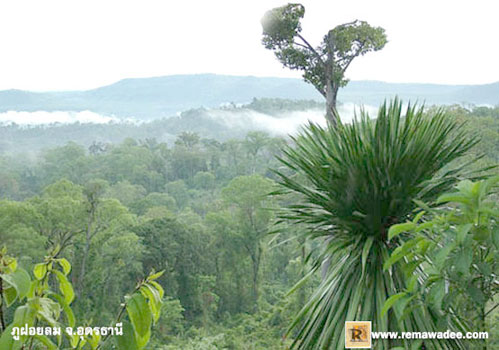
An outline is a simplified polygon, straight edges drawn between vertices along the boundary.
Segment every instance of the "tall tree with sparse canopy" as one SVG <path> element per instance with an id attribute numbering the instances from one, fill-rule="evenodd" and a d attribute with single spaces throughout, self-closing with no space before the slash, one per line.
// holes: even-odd
<path id="1" fill-rule="evenodd" d="M 302 29 L 300 22 L 304 15 L 305 9 L 303 5 L 292 3 L 267 11 L 262 19 L 263 35 L 262 43 L 266 48 L 274 51 L 276 56 L 285 67 L 296 70 L 302 70 L 304 80 L 312 84 L 326 99 L 327 109 L 326 118 L 334 127 L 337 123 L 338 116 L 336 111 L 337 95 L 339 88 L 344 86 L 349 82 L 345 77 L 345 71 L 356 57 L 364 55 L 371 51 L 377 51 L 383 48 L 387 41 L 384 29 L 380 27 L 372 27 L 367 22 L 356 20 L 352 22 L 339 25 L 330 30 L 324 37 L 323 41 L 318 47 L 314 47 L 300 34 Z"/>

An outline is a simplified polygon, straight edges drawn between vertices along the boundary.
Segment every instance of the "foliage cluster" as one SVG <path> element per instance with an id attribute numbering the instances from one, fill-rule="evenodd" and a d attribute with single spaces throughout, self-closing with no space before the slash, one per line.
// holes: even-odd
<path id="1" fill-rule="evenodd" d="M 499 177 L 495 176 L 487 180 L 476 182 L 465 180 L 458 184 L 455 191 L 441 195 L 435 203 L 440 206 L 433 208 L 421 203 L 425 209 L 416 214 L 412 221 L 392 226 L 389 232 L 389 240 L 400 240 L 400 245 L 386 262 L 384 268 L 388 269 L 402 260 L 410 267 L 406 272 L 409 281 L 407 289 L 393 295 L 386 301 L 384 312 L 394 307 L 398 319 L 403 319 L 418 305 L 424 304 L 431 305 L 435 310 L 446 318 L 457 317 L 462 329 L 480 330 L 493 329 L 493 320 L 489 317 L 499 305 L 496 299 L 499 292 L 499 284 L 497 279 L 499 255 L 499 236 L 497 194 Z M 489 347 L 493 348 L 498 344 L 497 332 L 490 334 Z M 483 348 L 481 344 L 475 344 L 471 342 L 467 348 Z M 414 270 L 423 272 L 415 275 Z"/>
<path id="2" fill-rule="evenodd" d="M 462 124 L 445 114 L 442 109 L 425 113 L 423 109 L 409 105 L 403 114 L 400 100 L 381 106 L 374 121 L 362 110 L 360 118 L 350 124 L 324 128 L 313 124 L 306 127 L 301 134 L 293 138 L 294 144 L 285 148 L 280 159 L 283 170 L 276 171 L 283 189 L 279 193 L 292 193 L 300 198 L 294 203 L 286 206 L 280 215 L 280 219 L 306 225 L 302 241 L 310 240 L 320 242 L 320 250 L 312 251 L 307 259 L 312 262 L 313 271 L 322 269 L 322 281 L 291 326 L 295 340 L 292 347 L 298 349 L 344 349 L 345 321 L 370 320 L 375 331 L 430 331 L 453 329 L 463 330 L 455 316 L 444 317 L 428 303 L 415 303 L 408 306 L 409 297 L 397 311 L 408 309 L 404 317 L 397 317 L 392 312 L 386 313 L 385 300 L 405 296 L 402 291 L 417 286 L 421 279 L 420 274 L 431 273 L 409 261 L 408 249 L 420 241 L 416 239 L 405 245 L 396 240 L 389 241 L 389 230 L 392 225 L 405 221 L 412 216 L 418 202 L 433 202 L 441 194 L 449 190 L 461 179 L 479 176 L 480 171 L 470 171 L 469 163 L 460 159 L 479 142 L 475 135 L 469 135 Z M 464 349 L 466 345 L 462 341 L 429 339 L 423 345 L 436 349 Z M 415 345 L 403 339 L 383 339 L 374 344 L 375 349 L 408 348 Z M 495 257 L 488 254 L 489 244 L 477 250 L 494 264 Z M 490 265 L 485 285 L 496 284 L 496 278 Z M 438 284 L 439 288 L 436 292 L 442 300 L 444 283 L 443 279 Z M 387 266 L 394 255 L 398 258 L 399 264 Z M 434 268 L 430 259 L 429 269 Z"/>

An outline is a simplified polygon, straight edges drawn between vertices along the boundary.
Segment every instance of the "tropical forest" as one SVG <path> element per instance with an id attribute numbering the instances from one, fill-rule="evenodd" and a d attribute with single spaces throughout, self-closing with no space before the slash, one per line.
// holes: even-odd
<path id="1" fill-rule="evenodd" d="M 300 74 L 300 79 L 253 79 L 206 75 L 128 80 L 110 87 L 82 92 L 31 92 L 16 90 L 0 91 L 0 350 L 342 350 L 346 348 L 370 348 L 378 350 L 499 350 L 499 83 L 449 92 L 469 102 L 447 101 L 435 94 L 413 96 L 418 87 L 396 87 L 393 94 L 366 83 L 372 100 L 355 105 L 349 100 L 359 88 L 347 78 L 351 63 L 377 54 L 390 45 L 390 32 L 360 19 L 331 26 L 320 41 L 305 35 L 305 6 L 292 3 L 268 8 L 261 14 L 259 46 L 280 68 Z M 55 116 L 107 117 L 106 121 L 23 122 L 22 116 Z M 168 98 L 154 92 L 166 88 L 180 106 L 176 116 L 163 108 Z M 189 104 L 190 92 L 182 100 L 182 89 L 199 91 L 198 102 Z M 350 321 L 369 322 L 367 337 L 364 328 L 347 328 Z M 115 117 L 128 108 L 144 118 Z M 224 105 L 216 99 L 215 89 L 227 95 Z M 493 102 L 481 103 L 477 96 L 489 94 Z M 246 89 L 249 95 L 239 98 L 237 92 Z"/>

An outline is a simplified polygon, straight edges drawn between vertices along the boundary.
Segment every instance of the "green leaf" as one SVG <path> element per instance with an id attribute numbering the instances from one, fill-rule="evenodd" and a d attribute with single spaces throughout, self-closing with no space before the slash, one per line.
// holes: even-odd
<path id="1" fill-rule="evenodd" d="M 488 227 L 485 225 L 479 225 L 477 226 L 475 225 L 472 230 L 473 234 L 473 239 L 480 242 L 484 242 L 485 241 L 489 238 L 490 234 Z"/>
<path id="2" fill-rule="evenodd" d="M 152 281 L 157 279 L 163 275 L 165 271 L 163 270 L 148 276 L 147 279 L 148 281 Z"/>
<path id="3" fill-rule="evenodd" d="M 47 272 L 47 265 L 44 263 L 38 263 L 40 264 L 36 264 L 33 270 L 34 275 L 36 279 L 41 280 L 44 278 Z"/>
<path id="4" fill-rule="evenodd" d="M 66 275 L 59 271 L 55 270 L 54 271 L 55 273 L 59 282 L 59 288 L 67 304 L 70 305 L 71 303 L 74 299 L 74 291 L 72 286 L 70 282 L 67 280 Z"/>
<path id="5" fill-rule="evenodd" d="M 403 265 L 402 264 L 402 269 L 406 277 L 406 279 L 411 279 L 411 280 L 415 277 L 417 277 L 417 274 L 414 274 L 414 272 L 422 262 L 421 260 L 415 260 Z"/>
<path id="6" fill-rule="evenodd" d="M 147 300 L 148 298 L 148 302 L 155 323 L 157 322 L 160 316 L 160 309 L 162 301 L 159 295 L 159 292 L 153 287 L 150 285 L 146 284 L 140 288 L 140 291 Z"/>
<path id="7" fill-rule="evenodd" d="M 362 277 L 363 275 L 364 277 L 367 258 L 371 249 L 374 239 L 373 235 L 372 237 L 371 235 L 366 241 L 363 248 L 362 255 Z"/>
<path id="8" fill-rule="evenodd" d="M 64 297 L 58 294 L 54 293 L 50 293 L 50 296 L 56 299 L 56 300 L 61 306 L 66 316 L 67 322 L 70 327 L 74 327 L 75 325 L 75 317 L 73 312 L 71 308 L 67 303 Z"/>
<path id="9" fill-rule="evenodd" d="M 129 297 L 126 303 L 126 307 L 130 320 L 135 331 L 137 335 L 136 340 L 137 340 L 137 344 L 140 349 L 144 347 L 147 343 L 149 339 L 151 330 L 152 320 L 152 315 L 148 304 L 146 300 L 141 293 L 135 293 L 130 297 Z"/>
<path id="10" fill-rule="evenodd" d="M 9 285 L 15 289 L 16 293 L 16 298 L 22 299 L 28 294 L 30 287 L 31 280 L 28 272 L 21 268 L 17 268 L 15 272 L 8 274 L 1 274 L 0 277 Z M 9 298 L 12 302 L 13 295 L 11 290 L 10 293 Z"/>
<path id="11" fill-rule="evenodd" d="M 27 295 L 28 298 L 34 298 L 36 293 L 36 291 L 41 283 L 41 281 L 35 279 L 31 282 L 30 286 L 29 291 Z"/>
<path id="12" fill-rule="evenodd" d="M 92 333 L 91 337 L 88 337 L 87 339 L 88 343 L 91 347 L 92 350 L 96 350 L 99 345 L 99 343 L 101 339 L 101 335 L 98 335 L 94 333 Z M 116 335 L 118 336 L 116 337 L 122 337 L 120 336 Z M 133 333 L 133 328 L 132 331 Z"/>
<path id="13" fill-rule="evenodd" d="M 432 286 L 429 293 L 430 302 L 439 310 L 441 310 L 442 302 L 445 295 L 445 282 L 444 280 L 440 280 L 436 282 L 432 285 Z"/>
<path id="14" fill-rule="evenodd" d="M 404 257 L 405 253 L 402 248 L 403 247 L 399 247 L 395 249 L 388 259 L 384 262 L 383 269 L 385 271 L 387 270 L 397 262 Z"/>
<path id="15" fill-rule="evenodd" d="M 455 257 L 455 263 L 457 272 L 464 274 L 468 273 L 470 269 L 473 258 L 473 251 L 472 247 L 468 246 L 467 246 L 458 253 Z"/>
<path id="16" fill-rule="evenodd" d="M 415 217 L 412 222 L 415 224 L 417 224 L 421 218 L 425 213 L 424 209 L 423 211 L 419 212 Z"/>
<path id="17" fill-rule="evenodd" d="M 412 342 L 411 346 L 411 350 L 420 350 L 423 342 L 423 340 L 414 340 L 416 341 Z"/>
<path id="18" fill-rule="evenodd" d="M 457 233 L 456 237 L 458 244 L 462 244 L 465 240 L 466 236 L 472 227 L 474 225 L 470 223 L 469 224 L 461 225 L 460 224 L 457 228 Z"/>
<path id="19" fill-rule="evenodd" d="M 479 305 L 483 305 L 486 300 L 486 298 L 483 292 L 479 289 L 473 285 L 471 285 L 467 287 L 466 290 L 471 297 L 473 301 Z"/>
<path id="20" fill-rule="evenodd" d="M 408 284 L 407 291 L 411 293 L 415 291 L 418 285 L 418 276 L 417 274 L 413 274 L 410 279 Z"/>
<path id="21" fill-rule="evenodd" d="M 436 256 L 435 259 L 434 263 L 436 267 L 440 270 L 441 270 L 448 256 L 455 246 L 453 243 L 449 243 L 441 249 Z"/>
<path id="22" fill-rule="evenodd" d="M 17 267 L 17 260 L 13 258 L 11 258 L 10 261 L 9 261 L 7 266 L 11 273 L 16 271 Z"/>
<path id="23" fill-rule="evenodd" d="M 162 287 L 158 282 L 154 281 L 150 281 L 149 284 L 155 288 L 159 293 L 160 298 L 162 299 L 164 296 L 164 289 Z"/>
<path id="24" fill-rule="evenodd" d="M 126 321 L 122 321 L 123 325 L 123 335 L 119 336 L 113 336 L 116 341 L 118 350 L 139 350 L 135 336 L 135 332 L 130 322 Z"/>
<path id="25" fill-rule="evenodd" d="M 398 300 L 406 296 L 407 294 L 406 292 L 403 292 L 393 295 L 386 300 L 381 311 L 381 317 L 383 317 L 388 311 L 397 301 Z"/>
<path id="26" fill-rule="evenodd" d="M 492 240 L 494 245 L 496 249 L 499 249 L 499 226 L 497 226 L 493 229 L 492 234 Z"/>
<path id="27" fill-rule="evenodd" d="M 418 244 L 417 250 L 420 255 L 425 255 L 430 248 L 434 246 L 434 243 L 431 241 L 426 239 L 422 239 Z"/>
<path id="28" fill-rule="evenodd" d="M 71 265 L 67 259 L 63 258 L 59 259 L 57 259 L 57 261 L 62 268 L 63 269 L 63 273 L 67 276 L 70 273 L 71 269 Z"/>
<path id="29" fill-rule="evenodd" d="M 425 222 L 417 226 L 414 231 L 416 232 L 420 232 L 427 229 L 432 228 L 434 226 L 434 222 L 430 221 L 426 222 Z"/>
<path id="30" fill-rule="evenodd" d="M 398 224 L 391 226 L 388 232 L 388 239 L 390 240 L 400 234 L 404 232 L 409 232 L 413 230 L 416 226 L 417 225 L 413 222 L 408 222 L 406 223 Z"/>
<path id="31" fill-rule="evenodd" d="M 56 302 L 49 298 L 43 297 L 39 297 L 41 298 L 36 298 L 36 307 L 39 315 L 52 326 L 56 326 L 61 312 L 61 306 Z"/>
<path id="32" fill-rule="evenodd" d="M 430 212 L 431 210 L 431 209 L 427 204 L 422 201 L 417 199 L 413 199 L 413 201 L 416 205 L 422 209 L 424 209 L 426 211 Z"/>
<path id="33" fill-rule="evenodd" d="M 36 316 L 36 312 L 37 310 L 33 308 L 30 304 L 26 304 L 17 308 L 14 313 L 13 325 L 18 326 L 23 326 L 27 323 L 28 327 L 33 325 Z"/>
<path id="34" fill-rule="evenodd" d="M 14 287 L 9 287 L 11 288 L 4 289 L 3 292 L 3 296 L 7 307 L 11 306 L 15 301 L 17 298 L 17 292 Z"/>
<path id="35" fill-rule="evenodd" d="M 439 204 L 450 202 L 455 202 L 464 204 L 468 205 L 472 203 L 471 202 L 468 196 L 460 193 L 449 193 L 441 195 L 437 200 L 436 203 Z"/>
<path id="36" fill-rule="evenodd" d="M 384 261 L 383 267 L 384 271 L 385 271 L 398 261 L 403 258 L 407 256 L 407 254 L 413 247 L 417 245 L 421 242 L 425 240 L 425 238 L 421 236 L 418 236 L 404 243 L 403 245 L 396 248 L 385 262 Z"/>
<path id="37" fill-rule="evenodd" d="M 487 204 L 482 204 L 482 207 L 478 208 L 478 212 L 481 213 L 487 214 L 492 217 L 499 217 L 499 210 L 495 209 L 492 207 L 485 205 Z"/>
<path id="38" fill-rule="evenodd" d="M 499 175 L 497 175 L 485 180 L 484 185 L 484 190 L 488 192 L 497 184 L 499 183 Z"/>
<path id="39" fill-rule="evenodd" d="M 415 296 L 412 296 L 406 295 L 393 304 L 393 308 L 397 317 L 397 319 L 401 320 L 403 316 L 404 310 L 408 309 L 407 308 L 407 304 L 414 299 Z"/>
<path id="40" fill-rule="evenodd" d="M 16 350 L 20 349 L 22 344 L 21 341 L 17 341 L 13 339 L 12 335 L 12 330 L 15 326 L 16 325 L 12 324 L 5 329 L 1 335 L 0 340 L 0 349 L 5 350 Z"/>
<path id="41" fill-rule="evenodd" d="M 36 339 L 44 345 L 45 345 L 46 349 L 49 350 L 57 350 L 58 348 L 47 336 L 41 335 L 35 335 L 34 338 Z"/>
<path id="42" fill-rule="evenodd" d="M 72 334 L 70 337 L 70 345 L 74 348 L 78 347 L 78 345 L 80 342 L 81 338 L 76 334 Z"/>
<path id="43" fill-rule="evenodd" d="M 460 193 L 468 195 L 473 195 L 477 193 L 477 185 L 480 183 L 474 183 L 471 181 L 466 179 L 459 182 L 456 187 L 459 191 Z"/>
<path id="44" fill-rule="evenodd" d="M 492 269 L 491 265 L 490 265 L 486 262 L 481 262 L 477 264 L 479 270 L 484 276 L 489 277 L 492 273 Z"/>

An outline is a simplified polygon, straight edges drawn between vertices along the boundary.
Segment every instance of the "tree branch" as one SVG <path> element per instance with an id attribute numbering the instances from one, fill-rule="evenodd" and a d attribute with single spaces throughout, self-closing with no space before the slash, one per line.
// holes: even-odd
<path id="1" fill-rule="evenodd" d="M 305 47 L 309 49 L 316 57 L 323 66 L 325 66 L 325 63 L 322 58 L 319 54 L 308 42 L 305 38 L 298 33 L 297 36 L 298 38 L 302 40 L 302 41 L 305 45 Z M 303 46 L 302 44 L 301 46 Z"/>
<path id="2" fill-rule="evenodd" d="M 114 323 L 114 325 L 120 322 L 121 318 L 126 310 L 126 300 L 121 306 L 118 314 Z M 96 350 L 100 350 L 103 345 L 104 345 L 111 335 L 111 333 L 108 333 L 104 338 L 103 337 L 96 348 Z M 142 286 L 142 281 L 134 290 L 132 293 L 132 294 L 138 291 Z M 113 327 L 112 323 L 111 326 L 112 327 Z"/>
<path id="3" fill-rule="evenodd" d="M 499 303 L 496 304 L 496 305 L 491 308 L 491 309 L 486 312 L 484 316 L 485 316 L 485 317 L 489 314 L 495 309 L 499 306 Z"/>
<path id="4" fill-rule="evenodd" d="M 349 66 L 353 60 L 354 58 L 358 57 L 361 51 L 365 44 L 365 42 L 361 42 L 359 47 L 357 51 L 352 55 L 348 56 L 349 58 L 346 64 L 342 69 L 341 72 L 344 73 Z"/>
<path id="5" fill-rule="evenodd" d="M 309 47 L 303 44 L 297 42 L 293 42 L 293 44 L 306 49 L 310 49 Z"/>

